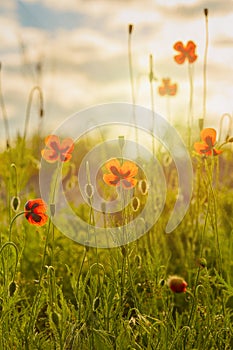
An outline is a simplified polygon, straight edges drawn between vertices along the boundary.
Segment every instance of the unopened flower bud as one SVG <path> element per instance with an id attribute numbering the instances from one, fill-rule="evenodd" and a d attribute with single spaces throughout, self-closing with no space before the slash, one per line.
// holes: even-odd
<path id="1" fill-rule="evenodd" d="M 128 26 L 128 30 L 129 34 L 131 34 L 133 30 L 133 24 L 129 24 Z"/>
<path id="2" fill-rule="evenodd" d="M 11 208 L 16 212 L 18 211 L 20 204 L 20 198 L 17 196 L 13 196 L 11 200 Z"/>
<path id="3" fill-rule="evenodd" d="M 186 290 L 188 285 L 186 281 L 181 277 L 174 275 L 175 276 L 170 276 L 167 281 L 167 284 L 170 289 L 175 293 L 182 293 L 186 292 Z"/>
<path id="4" fill-rule="evenodd" d="M 12 297 L 17 289 L 17 285 L 15 281 L 12 281 L 9 285 L 8 289 L 9 293 L 9 296 Z"/>

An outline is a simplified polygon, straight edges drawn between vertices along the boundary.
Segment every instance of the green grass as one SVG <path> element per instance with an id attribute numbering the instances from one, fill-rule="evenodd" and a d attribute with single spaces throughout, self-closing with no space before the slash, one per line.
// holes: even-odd
<path id="1" fill-rule="evenodd" d="M 21 204 L 17 212 L 21 212 L 26 201 L 39 196 L 37 179 L 41 148 L 44 142 L 36 137 L 28 141 L 22 159 L 21 154 L 22 141 L 19 137 L 12 148 L 0 154 L 0 171 L 1 177 L 0 200 L 1 204 L 0 257 L 0 349 L 61 349 L 72 350 L 135 349 L 184 350 L 205 349 L 212 350 L 233 348 L 233 299 L 232 218 L 233 196 L 231 171 L 232 167 L 232 152 L 230 147 L 217 158 L 204 160 L 193 154 L 194 178 L 193 196 L 189 210 L 181 224 L 170 234 L 165 234 L 164 230 L 178 189 L 173 186 L 173 165 L 166 167 L 167 192 L 166 204 L 161 217 L 151 230 L 138 240 L 121 247 L 106 249 L 97 249 L 80 245 L 66 237 L 49 223 L 39 229 L 29 224 L 23 216 L 19 216 L 12 225 L 11 239 L 9 244 L 9 229 L 10 223 L 15 214 L 10 203 L 13 196 L 19 196 Z M 188 283 L 187 293 L 174 294 L 166 284 L 167 277 L 174 274 L 182 276 Z"/>

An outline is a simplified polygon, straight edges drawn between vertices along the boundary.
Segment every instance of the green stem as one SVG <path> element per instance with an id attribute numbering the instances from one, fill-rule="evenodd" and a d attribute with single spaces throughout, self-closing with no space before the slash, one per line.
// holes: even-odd
<path id="1" fill-rule="evenodd" d="M 206 28 L 205 37 L 205 48 L 204 57 L 203 74 L 203 126 L 206 118 L 206 94 L 207 90 L 206 86 L 207 78 L 206 80 L 207 66 L 207 60 L 208 42 L 208 35 L 209 37 L 208 28 L 208 11 L 206 11 L 205 14 L 205 30 Z"/>
<path id="2" fill-rule="evenodd" d="M 2 112 L 3 119 L 5 131 L 6 137 L 6 147 L 7 149 L 10 148 L 10 137 L 9 126 L 7 114 L 4 101 L 2 90 L 2 85 L 1 81 L 2 81 L 1 77 L 2 65 L 0 61 L 0 104 Z"/>

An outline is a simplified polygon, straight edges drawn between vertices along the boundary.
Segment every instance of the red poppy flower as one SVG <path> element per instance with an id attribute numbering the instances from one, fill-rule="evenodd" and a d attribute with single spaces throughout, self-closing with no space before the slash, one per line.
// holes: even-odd
<path id="1" fill-rule="evenodd" d="M 42 226 L 47 222 L 48 218 L 48 217 L 46 214 L 47 206 L 45 202 L 42 199 L 38 198 L 39 199 L 30 200 L 26 203 L 24 208 L 25 210 L 25 214 L 24 214 L 29 223 L 38 226 Z"/>
<path id="2" fill-rule="evenodd" d="M 168 279 L 167 284 L 170 289 L 175 293 L 182 293 L 186 292 L 188 284 L 187 283 L 182 277 L 176 276 L 170 276 Z"/>
<path id="3" fill-rule="evenodd" d="M 173 47 L 174 47 L 175 50 L 180 52 L 178 55 L 174 56 L 175 61 L 179 64 L 183 64 L 187 57 L 187 59 L 189 63 L 193 63 L 197 58 L 198 57 L 195 53 L 196 46 L 194 42 L 192 41 L 188 41 L 187 45 L 185 47 L 182 42 L 178 41 L 180 42 L 176 42 Z"/>
<path id="4" fill-rule="evenodd" d="M 216 133 L 215 129 L 211 128 L 206 128 L 201 131 L 201 136 L 202 142 L 196 142 L 194 145 L 195 151 L 202 155 L 209 156 L 214 155 L 214 156 L 219 154 L 223 152 L 222 151 L 215 148 L 214 147 L 216 140 Z"/>
<path id="5" fill-rule="evenodd" d="M 138 168 L 133 162 L 129 161 L 125 161 L 121 166 L 120 163 L 117 159 L 113 159 L 111 160 L 105 164 L 106 169 L 111 173 L 107 174 L 103 174 L 103 179 L 105 183 L 111 186 L 118 186 L 122 185 L 125 189 L 129 189 L 135 187 L 137 180 L 133 177 L 137 176 Z"/>
<path id="6" fill-rule="evenodd" d="M 177 84 L 170 84 L 170 78 L 164 78 L 163 80 L 162 78 L 163 84 L 164 85 L 159 86 L 158 91 L 161 96 L 167 95 L 172 96 L 176 95 L 177 89 Z"/>
<path id="7" fill-rule="evenodd" d="M 68 138 L 65 139 L 60 143 L 58 136 L 54 135 L 50 135 L 46 137 L 45 142 L 46 148 L 41 151 L 42 156 L 47 162 L 52 163 L 56 162 L 57 161 L 66 162 L 70 160 L 72 156 L 71 154 L 74 148 L 74 144 L 72 139 Z"/>

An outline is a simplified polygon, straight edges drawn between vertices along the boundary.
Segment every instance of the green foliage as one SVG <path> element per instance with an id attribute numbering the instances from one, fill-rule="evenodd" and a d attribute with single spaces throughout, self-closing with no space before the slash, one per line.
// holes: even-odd
<path id="1" fill-rule="evenodd" d="M 175 200 L 177 191 L 174 185 L 174 165 L 166 166 L 165 172 L 168 183 L 168 192 L 164 210 L 159 220 L 150 231 L 138 240 L 125 246 L 111 249 L 96 249 L 79 245 L 58 232 L 51 223 L 39 228 L 30 225 L 22 215 L 12 224 L 11 239 L 9 244 L 9 225 L 14 215 L 22 209 L 29 195 L 36 197 L 38 189 L 35 185 L 38 174 L 37 164 L 40 158 L 37 142 L 31 141 L 31 147 L 24 148 L 23 163 L 19 155 L 23 140 L 18 139 L 14 148 L 0 154 L 1 190 L 0 200 L 3 207 L 1 218 L 0 279 L 0 349 L 50 349 L 68 350 L 75 349 L 89 350 L 132 349 L 188 350 L 199 349 L 231 349 L 233 345 L 233 311 L 232 216 L 233 196 L 229 181 L 223 181 L 221 174 L 230 169 L 229 151 L 219 159 L 210 161 L 193 156 L 195 175 L 193 195 L 189 210 L 183 221 L 172 234 L 165 234 L 164 229 Z M 188 283 L 187 293 L 175 294 L 166 285 L 167 276 L 174 274 L 181 275 Z M 87 206 L 79 206 L 75 211 L 87 222 L 91 219 Z M 74 177 L 75 172 L 67 166 L 63 175 L 65 181 L 78 181 Z M 20 198 L 20 208 L 11 207 L 10 198 L 14 195 Z M 17 169 L 17 182 L 15 170 L 10 166 L 13 162 Z M 210 169 L 215 174 L 210 182 Z M 129 206 L 126 213 L 131 216 Z"/>

